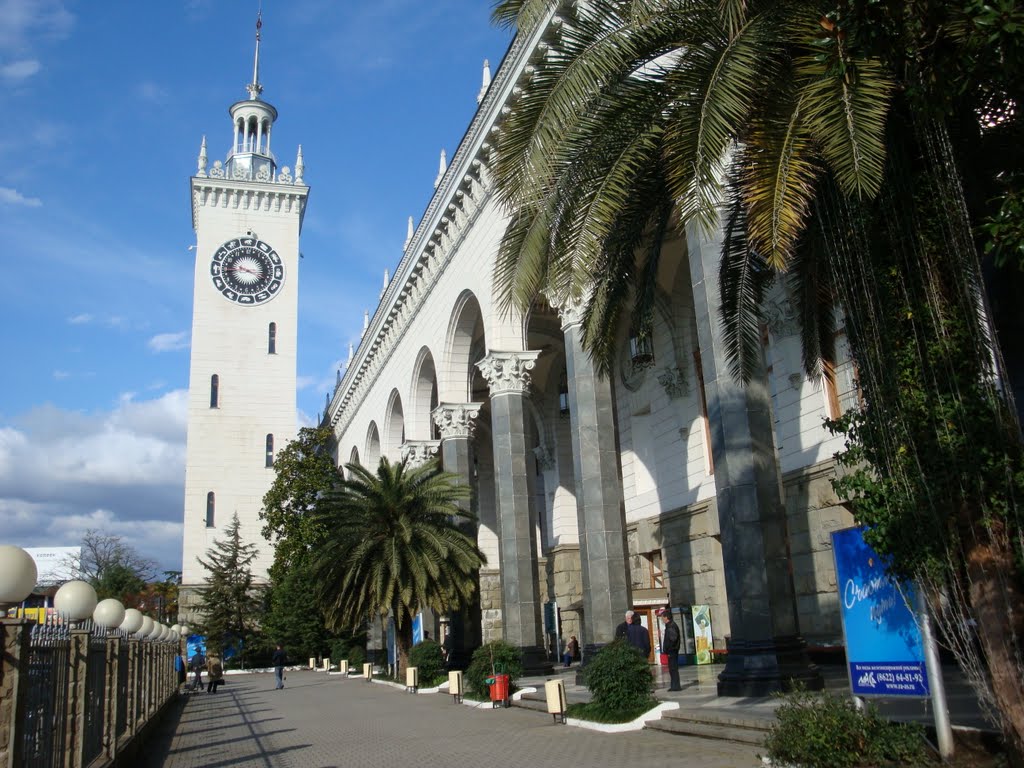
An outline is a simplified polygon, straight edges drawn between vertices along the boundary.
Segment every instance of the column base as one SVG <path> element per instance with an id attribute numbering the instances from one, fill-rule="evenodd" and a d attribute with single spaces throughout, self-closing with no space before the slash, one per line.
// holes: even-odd
<path id="1" fill-rule="evenodd" d="M 544 649 L 538 646 L 520 647 L 520 660 L 523 676 L 540 676 L 553 674 L 554 670 L 553 666 Z"/>
<path id="2" fill-rule="evenodd" d="M 773 693 L 790 691 L 799 686 L 807 690 L 823 690 L 824 681 L 817 666 L 811 662 L 807 653 L 805 640 L 798 636 L 780 636 L 768 640 L 754 641 L 727 639 L 728 654 L 724 671 L 718 676 L 718 696 L 751 697 L 767 696 Z"/>

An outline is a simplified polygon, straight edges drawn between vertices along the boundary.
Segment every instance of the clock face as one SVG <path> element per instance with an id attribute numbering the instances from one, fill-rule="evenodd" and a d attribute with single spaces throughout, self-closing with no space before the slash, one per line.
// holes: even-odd
<path id="1" fill-rule="evenodd" d="M 271 300 L 280 290 L 284 281 L 284 265 L 276 251 L 266 243 L 254 237 L 243 237 L 229 241 L 218 248 L 211 261 L 210 272 L 214 286 L 226 299 L 241 305 L 256 305 Z"/>

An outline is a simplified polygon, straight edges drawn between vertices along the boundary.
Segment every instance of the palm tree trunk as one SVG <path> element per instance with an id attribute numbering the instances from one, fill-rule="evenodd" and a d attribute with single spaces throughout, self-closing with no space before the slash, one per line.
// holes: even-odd
<path id="1" fill-rule="evenodd" d="M 983 648 L 990 676 L 993 696 L 1003 721 L 1001 725 L 1008 757 L 1012 768 L 1024 768 L 1024 699 L 1021 695 L 1021 667 L 1022 649 L 1018 647 L 1024 634 L 1024 617 L 1018 608 L 1024 604 L 1024 598 L 1016 578 L 1017 568 L 1011 549 L 1000 545 L 998 537 L 990 535 L 989 541 L 980 541 L 975 537 L 966 540 L 973 542 L 966 550 L 968 593 L 976 616 L 978 637 Z"/>

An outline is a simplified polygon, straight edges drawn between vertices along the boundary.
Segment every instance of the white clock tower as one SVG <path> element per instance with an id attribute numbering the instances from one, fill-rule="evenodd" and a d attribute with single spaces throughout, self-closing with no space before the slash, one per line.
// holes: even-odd
<path id="1" fill-rule="evenodd" d="M 278 166 L 271 150 L 271 134 L 278 111 L 263 99 L 259 75 L 260 23 L 257 19 L 255 64 L 247 98 L 230 106 L 234 140 L 225 162 L 208 163 L 205 137 L 202 142 L 196 174 L 191 178 L 192 219 L 196 237 L 185 486 L 182 583 L 180 606 L 182 619 L 193 617 L 197 586 L 202 586 L 207 574 L 196 558 L 204 556 L 237 512 L 245 541 L 257 545 L 259 555 L 252 568 L 257 579 L 264 580 L 274 557 L 271 545 L 260 535 L 262 499 L 274 479 L 274 454 L 296 436 L 296 364 L 299 237 L 309 189 L 303 180 L 304 167 L 300 145 L 294 170 Z"/>

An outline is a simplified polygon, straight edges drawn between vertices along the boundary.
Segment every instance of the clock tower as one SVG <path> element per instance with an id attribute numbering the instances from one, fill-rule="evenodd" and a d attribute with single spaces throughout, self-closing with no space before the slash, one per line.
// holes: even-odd
<path id="1" fill-rule="evenodd" d="M 300 145 L 294 168 L 278 166 L 270 145 L 277 110 L 263 99 L 259 75 L 260 22 L 258 18 L 252 83 L 245 87 L 249 97 L 230 106 L 233 142 L 225 160 L 208 164 L 206 138 L 202 141 L 196 174 L 191 178 L 192 221 L 196 235 L 185 485 L 182 583 L 179 612 L 185 621 L 195 616 L 196 588 L 203 586 L 207 573 L 199 563 L 237 514 L 243 540 L 257 546 L 258 556 L 251 567 L 258 582 L 265 579 L 273 558 L 272 546 L 260 535 L 262 500 L 274 478 L 274 454 L 296 436 L 296 364 L 299 237 L 309 189 L 303 179 L 304 167 Z"/>

